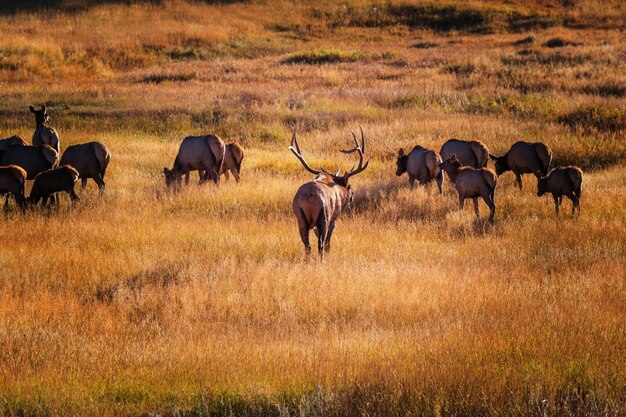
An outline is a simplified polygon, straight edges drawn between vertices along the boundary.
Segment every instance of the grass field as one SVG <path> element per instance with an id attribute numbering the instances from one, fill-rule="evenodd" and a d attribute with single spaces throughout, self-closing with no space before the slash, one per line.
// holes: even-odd
<path id="1" fill-rule="evenodd" d="M 42 9 L 41 1 L 7 2 L 0 9 L 0 138 L 18 134 L 29 140 L 35 125 L 27 106 L 46 103 L 62 147 L 95 139 L 108 145 L 113 155 L 107 174 L 107 193 L 101 198 L 92 182 L 73 208 L 64 196 L 59 211 L 12 212 L 0 218 L 0 415 L 12 416 L 267 415 L 458 415 L 617 416 L 626 414 L 626 174 L 626 5 L 620 1 L 326 2 L 134 2 L 55 0 L 53 9 Z M 394 176 L 397 150 L 419 144 L 437 149 L 448 137 L 479 139 L 498 155 L 518 140 L 544 141 L 554 150 L 556 164 L 576 164 L 585 170 L 580 218 L 569 219 L 569 200 L 557 220 L 551 197 L 536 197 L 536 179 L 525 175 L 523 192 L 515 188 L 511 172 L 498 178 L 496 224 L 475 221 L 471 203 L 459 212 L 456 193 L 448 181 L 441 197 L 435 187 L 410 189 L 406 178 Z M 340 218 L 328 258 L 306 262 L 290 202 L 299 186 L 312 178 L 287 149 L 293 126 L 309 163 L 350 168 L 355 158 L 336 151 L 350 144 L 349 128 L 364 126 L 371 168 L 353 179 L 355 205 Z M 162 168 L 170 167 L 183 136 L 210 132 L 246 147 L 241 183 L 222 182 L 219 187 L 193 185 L 176 194 L 165 190 Z"/>

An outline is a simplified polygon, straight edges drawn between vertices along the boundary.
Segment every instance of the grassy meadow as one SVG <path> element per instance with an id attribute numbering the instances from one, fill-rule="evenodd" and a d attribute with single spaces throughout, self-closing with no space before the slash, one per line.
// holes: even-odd
<path id="1" fill-rule="evenodd" d="M 9 212 L 0 218 L 0 416 L 272 415 L 365 416 L 391 415 L 616 416 L 626 413 L 626 5 L 622 1 L 536 1 L 277 2 L 138 2 L 54 0 L 46 10 L 40 1 L 7 1 L 0 9 L 0 139 L 17 133 L 30 142 L 35 123 L 27 106 L 46 103 L 63 149 L 72 144 L 98 139 L 112 150 L 103 198 L 92 181 L 75 206 L 63 195 L 59 211 Z M 536 179 L 525 175 L 523 192 L 514 187 L 512 172 L 498 178 L 495 225 L 486 224 L 488 209 L 481 201 L 482 222 L 476 222 L 470 201 L 460 212 L 456 192 L 447 180 L 441 197 L 435 187 L 409 189 L 407 177 L 395 177 L 396 152 L 419 144 L 437 149 L 449 138 L 480 139 L 497 155 L 519 140 L 543 141 L 553 149 L 556 165 L 575 164 L 585 170 L 580 217 L 570 220 L 567 198 L 557 220 L 551 196 L 536 197 Z M 349 128 L 365 130 L 370 167 L 352 180 L 356 204 L 339 219 L 328 258 L 307 262 L 290 203 L 299 185 L 313 178 L 287 149 L 293 127 L 310 165 L 351 168 L 356 158 L 336 151 L 351 144 Z M 171 166 L 183 136 L 212 132 L 246 147 L 241 183 L 221 181 L 220 187 L 192 185 L 178 193 L 166 191 L 162 169 Z"/>

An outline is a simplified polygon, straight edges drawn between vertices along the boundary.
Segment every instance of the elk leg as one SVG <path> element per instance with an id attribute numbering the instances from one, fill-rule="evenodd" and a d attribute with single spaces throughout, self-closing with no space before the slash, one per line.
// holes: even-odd
<path id="1" fill-rule="evenodd" d="M 296 214 L 298 226 L 301 239 L 305 247 L 305 251 L 308 257 L 311 252 L 311 247 L 309 241 L 309 225 L 305 217 L 304 212 L 303 214 L 301 210 Z"/>
<path id="2" fill-rule="evenodd" d="M 555 204 L 555 208 L 557 217 L 558 219 L 559 213 L 559 207 L 561 203 L 561 201 L 560 197 L 553 195 L 554 200 Z"/>
<path id="3" fill-rule="evenodd" d="M 87 178 L 81 178 L 82 185 L 82 189 L 85 189 L 87 185 Z"/>
<path id="4" fill-rule="evenodd" d="M 236 170 L 236 169 L 232 171 L 233 175 L 234 176 L 237 183 L 240 181 L 240 176 L 238 170 Z"/>
<path id="5" fill-rule="evenodd" d="M 329 225 L 325 245 L 325 251 L 328 252 L 330 251 L 330 247 L 332 235 L 335 228 L 335 223 L 333 220 Z"/>
<path id="6" fill-rule="evenodd" d="M 227 168 L 223 173 L 226 181 L 230 180 L 229 179 L 229 172 Z M 237 177 L 235 177 L 237 181 Z"/>
<path id="7" fill-rule="evenodd" d="M 475 197 L 473 199 L 474 210 L 477 218 L 478 219 L 480 220 L 480 217 L 478 203 L 478 199 L 479 198 Z"/>
<path id="8" fill-rule="evenodd" d="M 409 175 L 409 180 L 411 188 L 412 190 L 414 187 L 415 178 L 413 176 Z"/>
<path id="9" fill-rule="evenodd" d="M 324 211 L 321 211 L 316 222 L 316 225 L 318 233 L 318 251 L 321 259 L 323 259 L 324 249 L 325 244 L 328 234 L 328 225 L 326 217 Z"/>
<path id="10" fill-rule="evenodd" d="M 443 171 L 440 171 L 436 178 L 436 182 L 439 190 L 439 193 L 442 194 L 442 188 L 444 176 L 443 175 Z"/>
<path id="11" fill-rule="evenodd" d="M 97 173 L 93 178 L 96 183 L 98 186 L 100 195 L 102 195 L 104 193 L 105 187 L 105 183 L 100 173 Z M 85 181 L 86 183 L 86 179 L 82 179 Z"/>
<path id="12" fill-rule="evenodd" d="M 8 213 L 10 211 L 9 202 L 9 194 L 7 194 L 5 198 L 5 202 L 4 209 L 5 213 Z M 16 197 L 16 201 L 18 201 L 17 199 Z"/>
<path id="13" fill-rule="evenodd" d="M 186 169 L 184 172 L 185 178 L 185 185 L 189 185 L 190 177 L 190 171 Z"/>
<path id="14" fill-rule="evenodd" d="M 494 195 L 495 190 L 493 190 L 487 195 L 483 195 L 482 197 L 485 202 L 488 206 L 490 210 L 490 213 L 489 222 L 493 224 L 494 220 L 496 207 L 495 208 Z"/>
<path id="15" fill-rule="evenodd" d="M 575 210 L 578 208 L 579 210 L 579 200 L 577 196 L 572 192 L 571 192 L 567 194 L 567 197 L 573 202 L 571 214 L 572 218 L 573 218 L 575 214 Z"/>
<path id="16" fill-rule="evenodd" d="M 68 190 L 67 191 L 67 192 L 70 197 L 72 201 L 72 203 L 74 203 L 80 200 L 80 199 L 76 193 L 75 192 L 73 187 Z"/>
<path id="17" fill-rule="evenodd" d="M 522 181 L 521 174 L 516 172 L 515 174 L 516 178 L 515 182 L 516 182 L 520 190 L 522 190 Z"/>
<path id="18" fill-rule="evenodd" d="M 459 194 L 459 200 L 460 210 L 463 210 L 464 206 L 464 202 L 465 198 L 463 195 Z"/>

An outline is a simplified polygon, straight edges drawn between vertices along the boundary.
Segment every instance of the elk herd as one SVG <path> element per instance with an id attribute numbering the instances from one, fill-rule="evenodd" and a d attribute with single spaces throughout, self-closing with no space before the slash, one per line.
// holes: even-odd
<path id="1" fill-rule="evenodd" d="M 522 175 L 531 173 L 537 177 L 537 196 L 552 193 L 557 216 L 564 195 L 572 201 L 572 216 L 579 211 L 583 173 L 580 168 L 573 166 L 550 168 L 552 161 L 552 150 L 543 143 L 517 142 L 503 156 L 494 156 L 482 142 L 451 139 L 444 143 L 439 152 L 417 145 L 408 153 L 402 148 L 398 150 L 396 175 L 401 177 L 406 171 L 412 189 L 416 180 L 423 186 L 435 180 L 440 194 L 443 193 L 444 174 L 448 176 L 458 194 L 459 204 L 462 210 L 466 199 L 472 199 L 476 216 L 479 220 L 479 197 L 490 209 L 489 222 L 493 223 L 496 209 L 495 192 L 499 176 L 511 170 L 515 176 L 515 184 L 522 190 Z M 0 194 L 6 194 L 5 211 L 9 206 L 9 196 L 13 197 L 22 210 L 38 204 L 58 203 L 55 193 L 67 192 L 73 202 L 80 199 L 73 189 L 79 178 L 84 189 L 89 178 L 93 179 L 102 194 L 105 188 L 104 178 L 111 156 L 109 149 L 98 141 L 69 146 L 59 159 L 60 141 L 56 130 L 47 125 L 50 121 L 45 105 L 40 109 L 29 106 L 35 118 L 36 126 L 31 146 L 18 136 L 0 140 Z M 352 202 L 355 196 L 349 179 L 367 169 L 365 134 L 360 127 L 360 138 L 350 129 L 355 146 L 339 152 L 358 155 L 358 164 L 348 171 L 331 173 L 321 166 L 317 169 L 312 168 L 303 156 L 295 130 L 288 148 L 315 178 L 299 187 L 292 202 L 292 207 L 307 255 L 311 253 L 309 233 L 312 228 L 317 236 L 320 257 L 330 250 L 331 240 L 338 217 Z M 225 143 L 218 135 L 210 135 L 184 137 L 171 169 L 163 168 L 166 186 L 176 189 L 182 186 L 182 178 L 188 185 L 191 171 L 198 171 L 200 184 L 210 180 L 217 185 L 222 174 L 228 179 L 229 171 L 239 183 L 244 150 L 238 143 Z M 26 180 L 34 180 L 30 196 L 24 197 Z M 494 160 L 495 172 L 487 167 L 489 159 Z"/>

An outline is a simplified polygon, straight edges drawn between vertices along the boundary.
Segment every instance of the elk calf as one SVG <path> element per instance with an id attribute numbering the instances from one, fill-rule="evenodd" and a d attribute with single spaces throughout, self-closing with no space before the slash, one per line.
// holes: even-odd
<path id="1" fill-rule="evenodd" d="M 495 205 L 494 200 L 497 181 L 497 177 L 495 173 L 489 169 L 485 168 L 478 169 L 466 166 L 462 166 L 454 153 L 450 158 L 440 164 L 440 168 L 448 175 L 454 184 L 459 196 L 460 209 L 464 208 L 464 200 L 467 198 L 472 198 L 474 203 L 474 208 L 477 218 L 479 218 L 478 197 L 481 197 L 490 208 L 490 213 L 489 222 L 493 223 L 495 212 Z"/>
<path id="2" fill-rule="evenodd" d="M 105 185 L 104 178 L 106 170 L 111 158 L 111 154 L 108 148 L 103 144 L 99 142 L 90 142 L 84 144 L 74 145 L 67 148 L 61 158 L 60 165 L 69 165 L 76 169 L 79 173 L 82 181 L 82 188 L 86 188 L 87 178 L 92 178 L 99 187 L 100 193 L 104 193 Z"/>
<path id="3" fill-rule="evenodd" d="M 552 151 L 548 146 L 540 142 L 533 143 L 520 141 L 512 145 L 509 151 L 504 155 L 500 157 L 490 154 L 489 157 L 495 161 L 496 174 L 499 176 L 508 171 L 512 171 L 516 177 L 516 181 L 521 191 L 522 187 L 522 175 L 526 173 L 533 173 L 540 171 L 544 176 L 548 172 L 552 159 Z"/>
<path id="4" fill-rule="evenodd" d="M 224 160 L 220 173 L 220 175 L 224 175 L 227 181 L 229 177 L 228 171 L 232 172 L 235 178 L 236 182 L 240 181 L 241 166 L 244 155 L 244 150 L 240 144 L 235 142 L 236 143 L 230 143 L 226 145 Z"/>
<path id="5" fill-rule="evenodd" d="M 69 165 L 65 165 L 58 168 L 52 169 L 38 174 L 35 178 L 29 201 L 33 205 L 37 205 L 39 201 L 43 199 L 42 204 L 45 206 L 49 198 L 55 193 L 63 191 L 67 192 L 73 202 L 80 200 L 73 189 L 79 177 L 79 172 Z"/>
<path id="6" fill-rule="evenodd" d="M 18 166 L 12 165 L 10 166 L 0 167 L 0 195 L 7 194 L 5 202 L 5 210 L 8 210 L 8 201 L 9 195 L 12 195 L 21 209 L 25 209 L 25 203 L 24 188 L 27 175 L 25 170 Z"/>
<path id="7" fill-rule="evenodd" d="M 580 201 L 582 189 L 583 172 L 580 168 L 573 166 L 567 167 L 558 167 L 552 170 L 549 174 L 544 177 L 539 170 L 535 174 L 538 179 L 537 195 L 541 197 L 549 191 L 552 195 L 555 203 L 556 215 L 559 216 L 559 209 L 564 195 L 570 199 L 573 203 L 572 210 L 572 218 L 577 208 L 580 214 Z"/>

